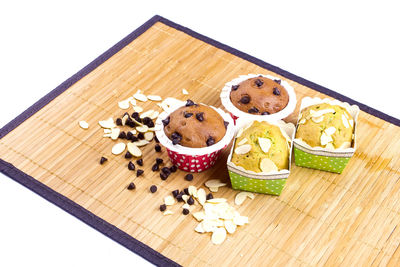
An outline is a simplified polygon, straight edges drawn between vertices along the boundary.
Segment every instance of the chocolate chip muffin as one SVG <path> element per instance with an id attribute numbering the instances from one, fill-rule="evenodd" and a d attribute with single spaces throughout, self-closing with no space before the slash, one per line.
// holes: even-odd
<path id="1" fill-rule="evenodd" d="M 333 105 L 326 103 L 322 103 L 307 107 L 301 111 L 298 126 L 296 133 L 296 138 L 300 139 L 312 147 L 321 147 L 334 149 L 341 148 L 348 148 L 351 146 L 353 130 L 354 130 L 354 120 L 345 108 L 337 105 Z"/>
<path id="2" fill-rule="evenodd" d="M 213 145 L 221 140 L 225 136 L 227 124 L 223 119 L 220 114 L 211 107 L 201 104 L 195 104 L 192 100 L 187 100 L 186 105 L 172 112 L 169 117 L 162 121 L 164 125 L 164 131 L 167 137 L 171 140 L 174 145 L 178 144 L 186 147 L 199 148 Z"/>
<path id="3" fill-rule="evenodd" d="M 230 98 L 233 105 L 242 111 L 252 114 L 259 115 L 267 115 L 279 112 L 286 107 L 289 101 L 289 95 L 285 88 L 280 84 L 282 80 L 272 80 L 262 76 L 251 78 L 231 87 Z"/>

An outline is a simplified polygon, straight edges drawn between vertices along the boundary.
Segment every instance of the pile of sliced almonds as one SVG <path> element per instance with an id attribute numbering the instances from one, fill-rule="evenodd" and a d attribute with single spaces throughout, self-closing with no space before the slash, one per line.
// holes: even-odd
<path id="1" fill-rule="evenodd" d="M 208 187 L 211 192 L 218 192 L 219 187 L 222 187 L 228 185 L 225 183 L 221 182 L 221 180 L 217 179 L 211 179 L 205 182 L 205 186 Z"/>

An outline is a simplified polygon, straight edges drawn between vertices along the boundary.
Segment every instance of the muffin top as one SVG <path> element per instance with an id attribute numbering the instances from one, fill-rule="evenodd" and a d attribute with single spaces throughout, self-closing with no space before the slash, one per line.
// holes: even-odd
<path id="1" fill-rule="evenodd" d="M 333 105 L 326 103 L 322 103 L 307 107 L 301 111 L 298 126 L 296 133 L 296 138 L 300 139 L 312 147 L 319 147 L 335 149 L 340 148 L 349 148 L 351 145 L 354 126 L 354 120 L 345 108 L 337 105 Z"/>
<path id="2" fill-rule="evenodd" d="M 186 147 L 199 148 L 213 145 L 221 140 L 225 136 L 227 124 L 219 113 L 210 107 L 202 104 L 195 104 L 192 100 L 187 100 L 186 105 L 172 112 L 169 117 L 162 121 L 164 125 L 164 131 L 167 137 L 172 141 L 174 145 L 179 144 Z"/>
<path id="3" fill-rule="evenodd" d="M 251 126 L 246 129 L 241 133 L 240 129 L 238 133 L 231 161 L 236 165 L 255 172 L 264 172 L 277 171 L 283 169 L 288 169 L 289 159 L 289 149 L 288 140 L 283 135 L 279 127 L 265 122 L 254 121 Z"/>
<path id="4" fill-rule="evenodd" d="M 275 113 L 280 111 L 286 107 L 289 101 L 289 95 L 285 88 L 280 84 L 282 80 L 272 80 L 263 76 L 259 76 L 245 80 L 237 85 L 233 85 L 230 94 L 230 99 L 233 105 L 242 111 L 252 114 L 259 115 L 266 115 Z"/>

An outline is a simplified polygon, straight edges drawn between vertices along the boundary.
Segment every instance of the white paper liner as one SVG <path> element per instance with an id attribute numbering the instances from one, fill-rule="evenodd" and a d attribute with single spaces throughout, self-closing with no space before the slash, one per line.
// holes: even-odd
<path id="1" fill-rule="evenodd" d="M 312 98 L 310 97 L 304 97 L 301 102 L 300 110 L 299 115 L 300 115 L 301 111 L 306 108 L 313 105 L 324 103 L 328 103 L 328 104 L 341 106 L 347 110 L 353 119 L 354 123 L 353 132 L 354 136 L 352 144 L 353 146 L 349 148 L 335 148 L 337 149 L 318 147 L 320 146 L 312 147 L 306 143 L 301 139 L 296 138 L 292 141 L 296 144 L 298 144 L 310 150 L 320 152 L 343 153 L 354 153 L 356 149 L 356 135 L 357 121 L 360 109 L 357 105 L 350 105 L 349 103 L 340 101 L 335 99 L 330 99 L 326 98 L 322 99 L 317 97 Z M 298 117 L 297 126 L 299 121 L 300 116 Z"/>
<path id="2" fill-rule="evenodd" d="M 158 117 L 155 124 L 155 133 L 158 139 L 162 145 L 168 149 L 176 152 L 182 154 L 194 156 L 198 156 L 202 155 L 209 154 L 222 149 L 228 145 L 231 141 L 234 135 L 234 123 L 232 117 L 221 109 L 210 106 L 222 116 L 223 120 L 229 123 L 227 127 L 225 135 L 220 141 L 213 145 L 206 147 L 198 148 L 194 148 L 186 147 L 179 145 L 173 145 L 172 141 L 167 137 L 164 131 L 164 126 L 162 120 L 166 119 L 172 112 L 181 107 L 186 105 L 186 101 L 181 103 L 177 103 L 174 107 L 176 108 L 166 111 L 162 112 Z"/>
<path id="3" fill-rule="evenodd" d="M 249 174 L 252 178 L 259 179 L 282 179 L 283 174 L 286 179 L 290 173 L 291 159 L 293 142 L 292 142 L 295 132 L 295 128 L 294 124 L 285 122 L 281 120 L 276 121 L 266 118 L 261 119 L 263 120 L 255 119 L 249 120 L 245 118 L 240 118 L 236 120 L 235 139 L 233 144 L 229 155 L 227 161 L 227 165 L 239 170 L 244 173 Z M 249 170 L 247 170 L 240 166 L 238 166 L 231 161 L 232 156 L 235 145 L 237 132 L 242 128 L 244 129 L 251 125 L 255 120 L 260 122 L 264 121 L 270 124 L 278 126 L 281 131 L 283 136 L 290 142 L 289 159 L 288 169 L 283 169 L 279 171 L 263 172 L 256 172 Z M 277 175 L 281 177 L 277 178 L 273 178 Z"/>
<path id="4" fill-rule="evenodd" d="M 295 109 L 297 101 L 295 92 L 292 86 L 284 80 L 280 78 L 271 75 L 255 74 L 249 74 L 247 75 L 241 75 L 231 81 L 226 83 L 221 92 L 220 97 L 223 106 L 230 112 L 235 116 L 241 118 L 246 118 L 249 120 L 265 120 L 266 117 L 271 120 L 279 120 L 288 117 Z M 289 97 L 289 101 L 286 107 L 279 112 L 267 115 L 256 115 L 241 111 L 241 110 L 234 106 L 230 99 L 231 86 L 238 84 L 243 81 L 252 78 L 260 76 L 274 80 L 281 80 L 281 85 L 285 88 L 288 93 Z"/>

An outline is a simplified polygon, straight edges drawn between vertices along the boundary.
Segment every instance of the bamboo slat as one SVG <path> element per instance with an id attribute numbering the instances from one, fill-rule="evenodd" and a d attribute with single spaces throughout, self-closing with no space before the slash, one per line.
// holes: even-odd
<path id="1" fill-rule="evenodd" d="M 144 148 L 145 176 L 137 178 L 126 166 L 128 161 L 122 157 L 111 155 L 113 140 L 102 138 L 103 132 L 97 124 L 99 120 L 120 116 L 125 112 L 118 108 L 117 102 L 131 96 L 139 89 L 146 93 L 192 100 L 220 107 L 219 93 L 224 83 L 242 74 L 255 73 L 276 74 L 161 23 L 157 22 L 145 32 L 0 140 L 0 153 L 2 159 L 11 163 L 21 170 L 173 260 L 186 266 L 210 265 L 217 266 L 248 265 L 262 266 L 373 265 L 390 265 L 395 266 L 400 264 L 400 194 L 400 162 L 398 158 L 400 147 L 400 128 L 364 112 L 360 112 L 358 130 L 357 151 L 341 175 L 292 166 L 292 172 L 280 197 L 261 195 L 237 208 L 240 213 L 250 217 L 250 224 L 240 229 L 219 246 L 211 244 L 209 235 L 194 233 L 196 222 L 191 216 L 180 215 L 180 207 L 172 207 L 176 214 L 164 216 L 157 210 L 163 198 L 176 188 L 184 188 L 190 185 L 201 186 L 208 178 L 218 178 L 229 181 L 225 164 L 228 151 L 224 152 L 214 168 L 196 175 L 193 182 L 183 180 L 184 172 L 178 171 L 166 181 L 159 180 L 158 172 L 151 172 L 151 166 L 157 156 L 168 160 L 165 150 L 160 154 L 155 152 L 153 143 Z M 295 89 L 298 99 L 307 96 L 327 97 L 322 94 L 293 81 L 288 81 Z M 224 187 L 215 196 L 225 197 L 232 203 L 237 191 Z M 145 109 L 159 109 L 152 101 L 139 104 Z M 78 120 L 87 120 L 91 126 L 84 131 L 78 125 Z M 295 123 L 300 104 L 287 120 Z M 135 181 L 137 189 L 133 191 L 125 190 L 130 181 Z M 151 194 L 148 189 L 153 183 L 159 187 L 157 193 Z M 105 156 L 110 160 L 104 165 L 98 164 L 100 156 Z M 191 94 L 185 97 L 181 92 L 184 87 Z"/>

